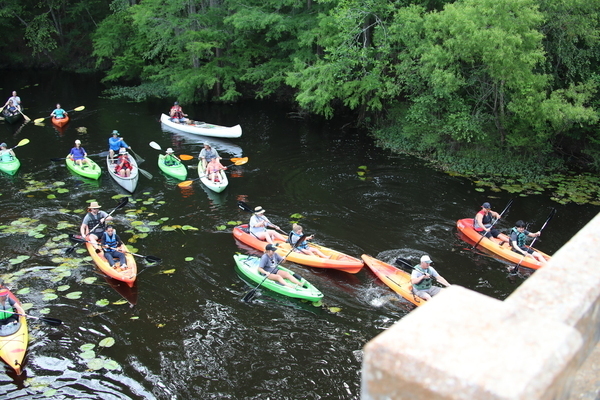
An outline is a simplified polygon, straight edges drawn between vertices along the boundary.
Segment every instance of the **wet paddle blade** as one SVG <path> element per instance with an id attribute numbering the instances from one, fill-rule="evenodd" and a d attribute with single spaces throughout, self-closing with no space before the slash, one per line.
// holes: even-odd
<path id="1" fill-rule="evenodd" d="M 150 262 L 151 263 L 158 263 L 162 261 L 162 259 L 161 258 L 149 255 L 145 256 L 146 261 Z"/>
<path id="2" fill-rule="evenodd" d="M 150 147 L 151 147 L 155 149 L 160 151 L 162 150 L 161 146 L 157 143 L 153 141 L 149 142 Z"/>
<path id="3" fill-rule="evenodd" d="M 146 178 L 150 180 L 153 179 L 153 175 L 147 171 L 140 168 L 138 168 L 140 173 L 146 177 Z"/>
<path id="4" fill-rule="evenodd" d="M 85 109 L 85 106 L 79 106 L 75 108 L 74 107 L 73 111 L 81 111 Z"/>
<path id="5" fill-rule="evenodd" d="M 182 154 L 178 157 L 182 160 L 186 160 L 185 161 L 194 159 L 194 157 L 190 155 L 184 154 Z"/>
<path id="6" fill-rule="evenodd" d="M 45 323 L 52 326 L 59 326 L 63 324 L 63 321 L 59 319 L 47 317 L 41 317 L 40 320 Z"/>
<path id="7" fill-rule="evenodd" d="M 146 160 L 141 157 L 131 149 L 128 150 L 132 153 L 138 164 L 145 162 L 145 161 Z"/>
<path id="8" fill-rule="evenodd" d="M 252 213 L 254 212 L 246 203 L 242 201 L 238 201 L 238 207 L 244 211 Z"/>
<path id="9" fill-rule="evenodd" d="M 188 187 L 192 185 L 194 181 L 195 180 L 187 180 L 189 181 L 184 181 L 177 184 L 179 188 L 180 187 Z"/>
<path id="10" fill-rule="evenodd" d="M 43 122 L 46 118 L 38 118 L 34 120 L 34 124 L 39 124 Z"/>
<path id="11" fill-rule="evenodd" d="M 29 139 L 25 138 L 20 141 L 19 142 L 16 147 L 24 146 L 25 145 L 29 143 L 30 141 Z"/>
<path id="12" fill-rule="evenodd" d="M 257 289 L 258 288 L 255 288 L 253 289 L 245 295 L 243 296 L 242 301 L 248 303 L 250 303 L 253 299 L 255 297 L 255 293 Z"/>
<path id="13" fill-rule="evenodd" d="M 234 162 L 234 165 L 242 165 L 248 162 L 248 157 L 244 157 L 246 158 L 240 159 Z"/>

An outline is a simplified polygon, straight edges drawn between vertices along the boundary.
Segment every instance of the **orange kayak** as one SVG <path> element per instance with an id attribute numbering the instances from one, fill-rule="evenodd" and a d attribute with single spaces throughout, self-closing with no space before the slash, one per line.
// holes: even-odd
<path id="1" fill-rule="evenodd" d="M 407 300 L 416 306 L 420 306 L 427 301 L 417 296 L 412 293 L 411 274 L 408 273 L 389 264 L 367 255 L 363 254 L 361 257 L 364 262 L 371 270 L 374 274 L 393 290 Z"/>
<path id="2" fill-rule="evenodd" d="M 278 250 L 275 252 L 284 258 L 289 253 L 286 260 L 299 264 L 313 267 L 333 269 L 339 270 L 350 273 L 358 273 L 364 266 L 363 261 L 345 254 L 325 247 L 310 243 L 309 246 L 317 248 L 326 255 L 331 257 L 329 259 L 321 258 L 315 255 L 308 255 L 295 251 L 290 252 L 291 248 L 290 244 L 284 241 L 277 241 Z M 243 243 L 256 249 L 265 252 L 265 248 L 268 243 L 257 238 L 249 233 L 248 224 L 236 226 L 233 230 L 234 237 Z"/>
<path id="3" fill-rule="evenodd" d="M 53 124 L 59 127 L 63 127 L 64 126 L 69 122 L 70 119 L 67 114 L 64 118 L 58 119 L 54 117 L 51 118 Z"/>
<path id="4" fill-rule="evenodd" d="M 514 252 L 511 245 L 509 236 L 502 233 L 496 238 L 483 238 L 473 227 L 474 220 L 471 218 L 457 220 L 457 227 L 460 232 L 475 243 L 479 242 L 478 247 L 480 246 L 506 260 L 515 264 L 520 263 L 521 266 L 533 269 L 539 269 L 542 265 L 532 257 L 528 256 L 524 258 L 521 254 Z M 550 260 L 552 257 L 536 249 L 533 249 L 542 255 L 546 260 Z"/>
<path id="5" fill-rule="evenodd" d="M 103 252 L 98 254 L 92 243 L 86 242 L 85 245 L 94 262 L 103 273 L 108 276 L 119 281 L 125 282 L 129 287 L 133 287 L 137 276 L 137 265 L 134 257 L 131 253 L 126 253 L 127 270 L 121 271 L 111 267 L 105 257 Z M 126 246 L 123 243 L 124 250 L 127 250 Z"/>
<path id="6" fill-rule="evenodd" d="M 15 370 L 17 375 L 22 374 L 22 365 L 25 355 L 28 343 L 28 335 L 27 318 L 23 315 L 26 315 L 18 299 L 10 292 L 9 297 L 15 301 L 15 310 L 22 316 L 19 316 L 18 323 L 13 332 L 4 336 L 0 336 L 0 357 Z"/>

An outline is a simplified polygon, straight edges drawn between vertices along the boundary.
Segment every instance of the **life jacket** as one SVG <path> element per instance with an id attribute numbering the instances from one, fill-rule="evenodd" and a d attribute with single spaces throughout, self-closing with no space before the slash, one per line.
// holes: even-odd
<path id="1" fill-rule="evenodd" d="M 14 313 L 15 311 L 11 304 L 10 306 L 9 298 L 8 297 L 5 301 L 4 305 L 0 305 L 0 320 L 4 320 L 12 317 L 15 315 L 11 313 Z M 7 312 L 4 311 L 9 311 Z"/>
<path id="2" fill-rule="evenodd" d="M 118 247 L 119 241 L 116 231 L 114 231 L 112 237 L 107 234 L 107 232 L 104 232 L 102 242 L 111 249 L 108 250 L 116 249 Z"/>
<path id="3" fill-rule="evenodd" d="M 120 155 L 117 162 L 117 167 L 116 165 L 115 171 L 118 172 L 123 169 L 130 169 L 131 171 L 132 167 L 131 164 L 130 164 L 128 156 L 124 155 Z M 124 160 L 124 162 L 121 166 L 121 164 Z"/>
<path id="4" fill-rule="evenodd" d="M 426 290 L 430 288 L 431 288 L 433 279 L 431 277 L 429 278 L 424 278 L 421 282 L 417 284 L 413 284 L 414 289 L 418 291 L 419 290 Z M 429 273 L 420 267 L 420 265 L 418 265 L 413 268 L 423 274 Z"/>
<path id="5" fill-rule="evenodd" d="M 0 152 L 0 162 L 9 162 L 14 160 L 14 158 L 8 149 L 3 151 L 1 149 Z"/>
<path id="6" fill-rule="evenodd" d="M 100 220 L 104 217 L 101 217 L 99 213 L 95 215 L 89 212 L 88 213 L 89 217 L 90 215 L 90 221 L 89 219 L 88 226 L 91 234 L 93 229 L 96 228 L 96 231 L 104 231 L 105 229 L 105 225 L 104 223 L 100 223 Z"/>
<path id="7" fill-rule="evenodd" d="M 293 231 L 291 231 L 288 236 L 288 243 L 293 246 L 302 236 L 302 235 L 297 234 Z M 305 249 L 309 246 L 305 239 L 303 242 L 298 244 L 295 248 L 301 249 Z M 294 237 L 296 237 L 296 242 L 294 241 Z"/>
<path id="8" fill-rule="evenodd" d="M 517 246 L 521 248 L 526 246 L 526 235 L 524 230 L 524 232 L 520 232 L 515 228 L 517 227 L 513 227 L 512 230 L 512 232 L 516 234 L 517 244 Z"/>

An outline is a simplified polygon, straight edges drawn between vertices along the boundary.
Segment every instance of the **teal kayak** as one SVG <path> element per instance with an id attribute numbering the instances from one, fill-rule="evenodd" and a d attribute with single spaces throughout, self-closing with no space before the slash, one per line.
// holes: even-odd
<path id="1" fill-rule="evenodd" d="M 288 272 L 296 277 L 303 285 L 302 287 L 297 286 L 293 287 L 284 286 L 273 280 L 267 279 L 258 272 L 258 266 L 261 259 L 257 257 L 237 254 L 234 257 L 238 271 L 245 277 L 265 288 L 269 289 L 275 292 L 289 297 L 303 299 L 311 301 L 318 301 L 323 298 L 323 294 L 305 279 L 294 274 L 294 272 L 280 265 L 278 268 Z"/>
<path id="2" fill-rule="evenodd" d="M 99 166 L 92 160 L 87 157 L 86 158 L 90 165 L 88 165 L 84 162 L 82 167 L 76 163 L 67 156 L 65 161 L 68 168 L 72 171 L 82 176 L 93 179 L 98 179 L 101 174 L 101 170 Z"/>
<path id="3" fill-rule="evenodd" d="M 16 156 L 13 160 L 5 162 L 0 162 L 0 171 L 2 171 L 10 175 L 14 175 L 16 173 L 20 166 L 20 162 Z"/>
<path id="4" fill-rule="evenodd" d="M 164 163 L 165 155 L 161 154 L 158 158 L 158 165 L 162 172 L 168 175 L 181 180 L 185 180 L 187 176 L 187 167 L 179 161 L 174 165 L 167 165 Z"/>

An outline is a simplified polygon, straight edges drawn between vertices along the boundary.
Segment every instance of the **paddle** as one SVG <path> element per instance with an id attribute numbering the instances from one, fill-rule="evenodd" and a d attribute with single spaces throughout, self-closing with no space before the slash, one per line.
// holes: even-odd
<path id="1" fill-rule="evenodd" d="M 244 202 L 242 201 L 238 201 L 238 207 L 244 211 L 252 213 L 254 213 L 254 210 Z M 287 236 L 289 234 L 279 228 L 272 224 L 269 224 L 269 225 L 282 233 Z"/>
<path id="2" fill-rule="evenodd" d="M 157 143 L 153 141 L 152 140 L 149 144 L 151 147 L 157 150 L 162 151 L 162 150 L 161 146 Z M 184 154 L 183 154 L 178 157 L 180 161 L 183 160 L 192 160 L 194 157 L 190 155 Z"/>
<path id="3" fill-rule="evenodd" d="M 119 209 L 124 207 L 128 202 L 128 197 L 123 197 L 125 198 L 122 198 L 118 205 L 105 217 L 105 222 L 107 217 L 112 215 L 113 213 Z M 79 242 L 74 245 L 70 247 L 65 250 L 64 254 L 67 255 L 71 254 L 80 243 L 81 242 Z M 90 232 L 91 232 L 95 229 L 101 224 L 99 223 L 90 230 Z"/>
<path id="4" fill-rule="evenodd" d="M 182 160 L 186 160 L 185 161 L 194 159 L 194 157 L 190 155 L 184 154 L 182 154 L 178 157 Z"/>
<path id="5" fill-rule="evenodd" d="M 108 151 L 104 151 L 104 152 L 93 154 L 88 154 L 87 157 L 97 156 L 101 157 L 105 157 L 108 155 Z M 69 157 L 65 157 L 61 158 L 51 158 L 51 161 L 61 161 L 66 159 Z"/>
<path id="6" fill-rule="evenodd" d="M 269 272 L 260 283 L 243 297 L 242 300 L 243 301 L 247 303 L 251 301 L 252 300 L 257 289 L 263 284 L 270 274 Z M 305 240 L 307 236 L 306 234 L 303 234 L 296 243 L 292 246 L 290 250 L 275 267 L 279 266 L 294 250 L 297 246 Z"/>
<path id="7" fill-rule="evenodd" d="M 115 248 L 107 247 L 108 248 L 114 250 L 115 250 L 136 256 L 142 258 L 146 259 L 147 262 L 154 263 L 161 262 L 162 260 L 163 259 L 153 256 L 149 255 L 145 256 L 140 254 L 138 254 L 124 250 L 120 250 Z M 93 243 L 91 242 L 86 240 L 79 235 L 77 235 L 70 234 L 69 239 L 74 242 L 81 243 Z"/>
<path id="8" fill-rule="evenodd" d="M 137 154 L 130 148 L 129 147 L 129 152 L 131 152 L 135 158 L 138 164 L 143 163 L 145 160 Z M 151 179 L 150 177 L 149 179 Z"/>
<path id="9" fill-rule="evenodd" d="M 413 270 L 419 271 L 406 260 L 401 258 L 397 258 L 395 261 L 395 263 L 399 265 L 402 264 L 407 267 Z M 431 278 L 435 281 L 436 281 L 436 278 L 430 275 Z"/>
<path id="10" fill-rule="evenodd" d="M 203 174 L 203 175 L 196 178 L 192 180 L 185 181 L 178 183 L 179 188 L 180 187 L 189 187 L 195 181 L 207 176 L 207 174 Z M 242 165 L 248 162 L 248 157 L 247 157 L 240 159 L 232 164 L 225 166 L 222 170 L 229 167 L 236 165 Z"/>
<path id="11" fill-rule="evenodd" d="M 17 109 L 19 112 L 24 118 L 26 122 L 29 122 L 31 119 L 21 111 L 20 107 L 17 107 Z"/>
<path id="12" fill-rule="evenodd" d="M 12 150 L 18 147 L 23 146 L 29 143 L 30 141 L 29 139 L 25 138 L 21 140 L 20 140 L 18 144 L 15 146 L 9 149 L 10 150 Z"/>
<path id="13" fill-rule="evenodd" d="M 552 209 L 546 220 L 542 226 L 539 231 L 541 234 L 541 232 L 556 213 L 557 209 L 553 208 Z M 516 274 L 518 270 L 520 265 L 524 260 L 527 255 L 526 253 L 521 259 L 517 265 L 509 272 L 512 274 Z M 538 236 L 533 239 L 533 240 L 529 246 L 530 247 L 532 248 L 535 242 L 539 236 Z"/>
<path id="14" fill-rule="evenodd" d="M 500 214 L 500 217 L 509 209 L 512 204 L 514 200 L 515 199 L 511 199 L 508 203 L 504 209 Z M 472 248 L 473 250 L 476 249 L 476 248 L 486 235 L 485 232 Z M 496 223 L 500 218 L 498 218 L 492 222 L 489 229 L 491 230 Z"/>
<path id="15" fill-rule="evenodd" d="M 57 326 L 62 325 L 62 320 L 54 318 L 46 317 L 37 317 L 26 314 L 22 314 L 14 312 L 7 311 L 3 311 L 3 312 L 25 317 L 39 320 L 46 323 L 50 325 Z"/>
<path id="16" fill-rule="evenodd" d="M 52 117 L 51 115 L 46 117 L 35 119 L 33 123 L 38 124 L 42 122 L 47 119 L 51 118 Z M 86 106 L 80 106 L 70 110 L 66 111 L 66 113 L 68 113 L 74 111 L 81 111 L 86 108 L 84 107 Z"/>
<path id="17" fill-rule="evenodd" d="M 150 180 L 153 179 L 153 175 L 149 172 L 145 170 L 138 167 L 139 172 L 143 175 L 148 179 Z"/>

